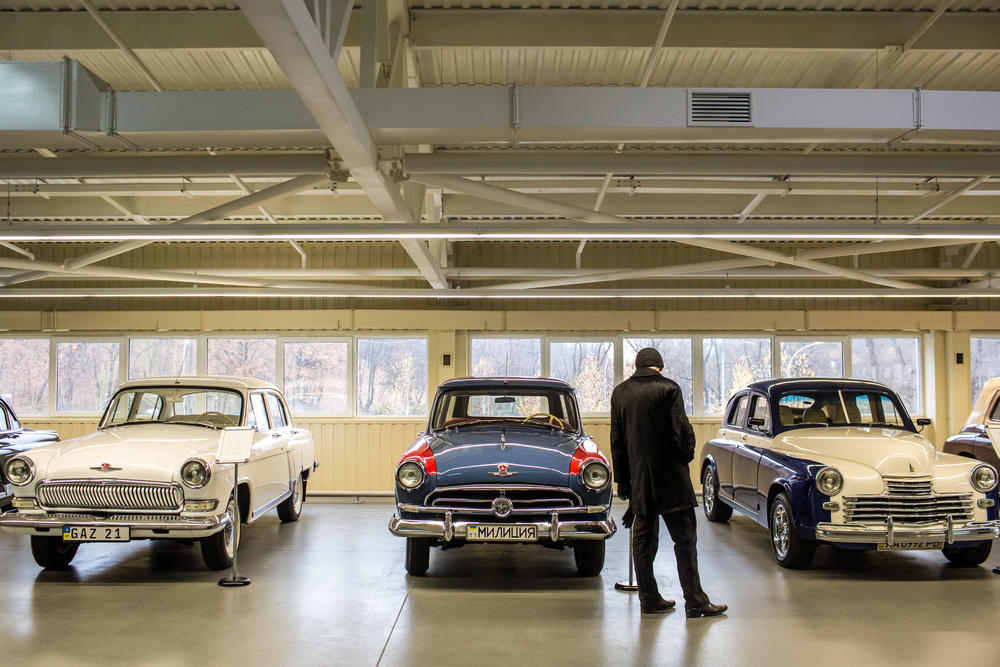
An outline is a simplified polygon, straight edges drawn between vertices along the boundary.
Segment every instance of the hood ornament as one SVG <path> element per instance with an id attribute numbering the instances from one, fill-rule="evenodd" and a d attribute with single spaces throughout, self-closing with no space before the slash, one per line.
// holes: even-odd
<path id="1" fill-rule="evenodd" d="M 909 463 L 909 471 L 910 473 L 914 473 L 915 471 L 915 469 L 912 463 Z"/>
<path id="2" fill-rule="evenodd" d="M 102 471 L 100 472 L 118 471 L 123 468 L 118 467 L 114 467 L 109 463 L 103 463 L 99 466 L 90 467 L 91 470 Z"/>
<path id="3" fill-rule="evenodd" d="M 506 430 L 504 427 L 501 432 L 500 439 L 500 449 L 502 452 L 505 448 L 506 444 Z"/>
<path id="4" fill-rule="evenodd" d="M 492 476 L 501 477 L 505 477 L 512 476 L 518 474 L 517 472 L 508 472 L 508 464 L 502 463 L 497 466 L 498 469 L 497 472 L 493 472 L 487 473 Z"/>

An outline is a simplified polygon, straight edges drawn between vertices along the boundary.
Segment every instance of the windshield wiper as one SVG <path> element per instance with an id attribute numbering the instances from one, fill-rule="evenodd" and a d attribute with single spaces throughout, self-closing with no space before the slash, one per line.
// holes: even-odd
<path id="1" fill-rule="evenodd" d="M 153 423 L 161 423 L 154 420 L 134 420 L 118 423 L 108 424 L 106 428 L 116 427 L 130 425 L 139 425 Z"/>
<path id="2" fill-rule="evenodd" d="M 168 422 L 161 422 L 164 423 L 186 425 L 192 425 L 206 427 L 211 428 L 214 430 L 218 430 L 222 426 L 212 422 L 198 421 L 187 421 L 173 420 Z"/>

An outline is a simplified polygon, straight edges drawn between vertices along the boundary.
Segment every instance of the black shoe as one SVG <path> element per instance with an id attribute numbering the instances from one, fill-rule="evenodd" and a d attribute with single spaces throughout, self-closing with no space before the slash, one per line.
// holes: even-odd
<path id="1" fill-rule="evenodd" d="M 648 606 L 644 605 L 641 608 L 641 614 L 661 614 L 671 610 L 675 607 L 676 603 L 674 600 L 666 600 L 662 598 Z"/>
<path id="2" fill-rule="evenodd" d="M 686 609 L 686 616 L 689 618 L 710 617 L 720 615 L 727 611 L 728 607 L 724 604 L 716 604 L 708 603 L 702 606 Z"/>

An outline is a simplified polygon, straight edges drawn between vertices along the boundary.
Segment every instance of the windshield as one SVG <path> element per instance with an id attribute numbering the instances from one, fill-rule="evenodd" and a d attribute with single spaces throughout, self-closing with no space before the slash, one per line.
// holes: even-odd
<path id="1" fill-rule="evenodd" d="M 432 430 L 488 424 L 516 425 L 520 424 L 544 427 L 552 427 L 570 431 L 577 431 L 579 427 L 575 401 L 569 392 L 539 389 L 513 389 L 504 387 L 495 389 L 447 391 L 439 395 L 433 415 Z"/>
<path id="2" fill-rule="evenodd" d="M 135 424 L 162 423 L 176 423 L 192 424 L 214 428 L 240 425 L 243 408 L 243 400 L 241 394 L 233 390 L 173 386 L 169 387 L 138 387 L 119 391 L 113 398 L 105 415 L 104 428 Z"/>
<path id="3" fill-rule="evenodd" d="M 805 390 L 783 395 L 778 402 L 778 416 L 780 424 L 785 427 L 814 425 L 831 426 L 885 426 L 899 428 L 911 428 L 907 415 L 895 397 L 881 393 L 857 390 Z"/>

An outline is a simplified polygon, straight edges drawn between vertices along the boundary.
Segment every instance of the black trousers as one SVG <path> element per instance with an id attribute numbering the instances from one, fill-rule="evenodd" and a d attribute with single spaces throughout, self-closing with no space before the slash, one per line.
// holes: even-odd
<path id="1" fill-rule="evenodd" d="M 678 574 L 684 595 L 686 607 L 699 607 L 711 602 L 701 586 L 697 563 L 696 534 L 696 517 L 694 508 L 662 514 L 636 515 L 631 530 L 634 561 L 641 605 L 653 605 L 660 597 L 653 569 L 653 564 L 658 550 L 659 520 L 661 515 L 673 541 Z"/>

